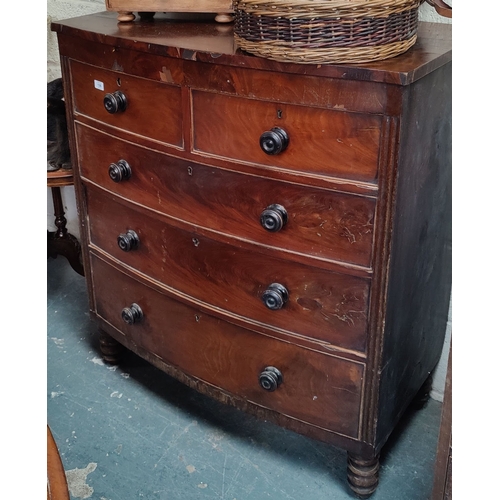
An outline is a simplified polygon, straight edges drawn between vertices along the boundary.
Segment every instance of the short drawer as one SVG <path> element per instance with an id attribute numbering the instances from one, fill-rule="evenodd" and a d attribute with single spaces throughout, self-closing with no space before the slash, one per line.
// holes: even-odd
<path id="1" fill-rule="evenodd" d="M 78 123 L 76 129 L 81 172 L 84 177 L 112 192 L 153 209 L 202 227 L 260 244 L 310 256 L 371 267 L 374 227 L 375 199 L 327 191 L 238 173 L 188 162 L 118 139 Z M 110 178 L 109 171 L 115 172 L 120 161 L 126 161 L 130 175 Z M 285 218 L 280 214 L 285 209 Z"/>
<path id="2" fill-rule="evenodd" d="M 230 159 L 303 172 L 372 182 L 376 182 L 381 132 L 381 115 L 369 115 L 271 102 L 198 91 L 192 91 L 193 119 L 193 147 L 195 151 L 223 157 Z M 276 128 L 286 132 L 287 142 L 269 134 Z M 266 148 L 261 147 L 261 138 L 266 139 Z M 279 130 L 277 136 L 284 137 Z"/>
<path id="3" fill-rule="evenodd" d="M 153 215 L 149 215 L 98 190 L 88 188 L 87 203 L 91 243 L 131 267 L 185 295 L 222 311 L 237 315 L 245 321 L 268 325 L 272 328 L 321 340 L 342 348 L 365 351 L 370 280 L 333 272 L 269 256 L 264 252 L 254 251 L 223 243 L 201 236 L 194 231 L 188 231 L 173 227 Z M 269 286 L 277 283 L 285 287 L 286 293 Z M 267 296 L 275 309 L 263 302 Z"/>
<path id="4" fill-rule="evenodd" d="M 358 436 L 360 407 L 364 372 L 364 365 L 333 356 L 321 354 L 232 325 L 171 299 L 123 274 L 92 255 L 92 271 L 97 315 L 104 319 L 136 344 L 188 374 L 251 402 L 301 420 L 354 438 Z M 264 390 L 259 383 L 260 377 L 267 367 L 277 368 L 282 376 L 282 381 L 274 391 Z M 124 323 L 121 312 L 133 304 L 138 305 L 142 313 L 133 324 Z"/>
<path id="5" fill-rule="evenodd" d="M 139 78 L 118 72 L 106 70 L 71 60 L 71 78 L 74 108 L 75 112 L 127 131 L 180 148 L 183 144 L 182 125 L 182 103 L 180 87 L 169 84 Z M 106 94 L 113 94 L 118 91 L 124 94 L 127 106 L 124 110 L 111 113 L 107 111 L 104 105 L 104 98 Z"/>

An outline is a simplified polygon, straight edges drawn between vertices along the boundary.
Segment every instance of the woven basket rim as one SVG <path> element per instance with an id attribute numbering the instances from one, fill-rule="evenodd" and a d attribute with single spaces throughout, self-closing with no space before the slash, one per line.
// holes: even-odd
<path id="1" fill-rule="evenodd" d="M 328 64 L 367 63 L 387 59 L 400 55 L 405 52 L 415 44 L 418 35 L 413 36 L 409 39 L 398 42 L 394 42 L 376 47 L 362 47 L 355 49 L 343 47 L 324 49 L 297 49 L 290 45 L 288 46 L 279 43 L 269 42 L 251 42 L 235 35 L 236 41 L 240 48 L 253 54 L 262 57 L 280 62 L 306 64 Z"/>
<path id="2" fill-rule="evenodd" d="M 371 16 L 385 16 L 417 7 L 426 0 L 233 0 L 233 7 L 235 11 L 239 10 L 256 15 L 263 15 L 272 17 L 299 18 L 311 18 L 320 16 L 327 17 L 344 17 L 355 18 Z"/>
<path id="3" fill-rule="evenodd" d="M 235 18 L 235 42 L 244 51 L 279 61 L 310 63 L 326 63 L 365 62 L 393 57 L 404 52 L 415 43 L 417 34 L 418 9 L 423 0 L 234 0 Z"/>

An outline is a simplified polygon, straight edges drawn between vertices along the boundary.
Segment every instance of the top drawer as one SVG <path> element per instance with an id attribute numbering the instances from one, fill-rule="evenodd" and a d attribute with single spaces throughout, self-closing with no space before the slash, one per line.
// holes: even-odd
<path id="1" fill-rule="evenodd" d="M 320 175 L 334 176 L 370 182 L 376 182 L 380 142 L 382 117 L 378 115 L 368 115 L 257 100 L 199 91 L 193 91 L 193 142 L 195 151 L 236 160 Z M 286 139 L 282 139 L 283 133 L 278 130 L 278 138 L 269 134 L 275 127 L 286 133 Z M 261 148 L 261 139 L 268 145 Z"/>
<path id="2" fill-rule="evenodd" d="M 71 75 L 74 107 L 76 112 L 118 128 L 152 139 L 181 148 L 183 148 L 181 88 L 177 86 L 135 77 L 121 73 L 102 69 L 77 62 L 71 60 Z M 104 105 L 104 98 L 106 94 L 113 94 L 118 91 L 126 97 L 126 110 L 113 113 L 108 112 Z"/>

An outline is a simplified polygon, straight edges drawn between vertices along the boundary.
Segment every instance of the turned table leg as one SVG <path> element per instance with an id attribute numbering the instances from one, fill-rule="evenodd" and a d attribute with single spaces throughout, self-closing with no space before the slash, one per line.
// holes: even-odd
<path id="1" fill-rule="evenodd" d="M 368 498 L 377 488 L 379 480 L 379 455 L 373 458 L 367 459 L 348 453 L 348 482 L 350 487 L 359 498 Z"/>
<path id="2" fill-rule="evenodd" d="M 65 256 L 68 260 L 72 268 L 79 274 L 83 276 L 84 271 L 81 259 L 81 248 L 78 239 L 69 233 L 66 228 L 67 220 L 64 213 L 64 208 L 61 195 L 60 186 L 51 187 L 52 196 L 53 200 L 56 230 L 55 232 L 47 232 L 47 252 L 49 257 L 56 258 L 58 254 Z"/>
<path id="3" fill-rule="evenodd" d="M 102 356 L 105 362 L 111 365 L 116 365 L 120 362 L 121 358 L 122 348 L 121 344 L 105 332 L 101 330 L 99 331 L 100 335 L 99 342 Z"/>

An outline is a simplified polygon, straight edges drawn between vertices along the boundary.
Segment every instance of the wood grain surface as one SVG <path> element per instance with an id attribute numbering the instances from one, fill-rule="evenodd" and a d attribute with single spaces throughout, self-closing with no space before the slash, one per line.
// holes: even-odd
<path id="1" fill-rule="evenodd" d="M 366 345 L 366 331 L 370 281 L 345 274 L 329 272 L 317 267 L 301 265 L 282 259 L 278 259 L 256 251 L 250 251 L 203 237 L 193 230 L 187 231 L 175 228 L 160 220 L 133 209 L 131 205 L 116 202 L 109 195 L 95 189 L 87 189 L 87 202 L 91 243 L 132 268 L 164 284 L 174 290 L 219 309 L 227 311 L 251 321 L 268 325 L 289 332 L 321 340 L 344 348 L 363 352 Z M 262 295 L 271 283 L 281 283 L 289 291 L 289 299 L 281 310 L 269 310 L 262 301 Z M 117 237 L 130 229 L 134 230 L 140 240 L 139 247 L 126 253 L 117 246 Z"/>
<path id="2" fill-rule="evenodd" d="M 249 240 L 262 246 L 262 250 L 273 247 L 281 251 L 288 251 L 292 260 L 297 253 L 323 260 L 338 261 L 370 268 L 374 230 L 375 199 L 270 180 L 266 177 L 242 174 L 237 172 L 218 169 L 187 161 L 121 140 L 92 128 L 77 124 L 76 129 L 80 159 L 81 175 L 93 183 L 126 199 L 133 199 L 135 203 L 205 229 L 211 230 L 215 239 L 221 233 L 243 240 Z M 288 220 L 281 231 L 270 233 L 261 226 L 260 217 L 263 210 L 276 202 L 287 210 Z M 133 171 L 130 179 L 118 183 L 111 180 L 108 174 L 109 165 L 125 159 Z"/>
<path id="3" fill-rule="evenodd" d="M 206 382 L 257 404 L 313 424 L 353 437 L 357 437 L 363 373 L 363 364 L 302 349 L 287 342 L 282 342 L 233 325 L 175 301 L 135 281 L 98 259 L 92 257 L 97 295 L 97 314 L 120 330 L 137 345 L 183 371 Z M 258 380 L 259 374 L 269 365 L 278 367 L 283 375 L 283 382 L 275 392 L 267 392 L 260 387 Z M 144 312 L 144 317 L 139 323 L 129 326 L 121 320 L 121 310 L 133 302 L 138 303 Z"/>

